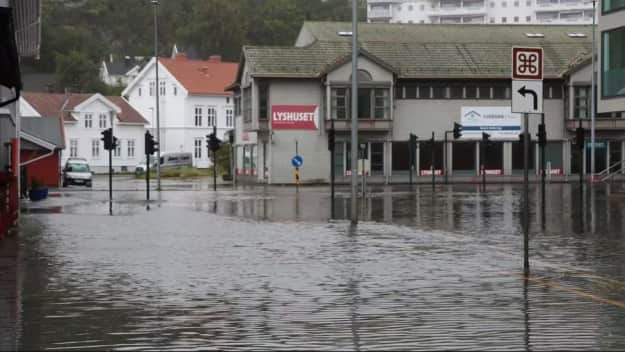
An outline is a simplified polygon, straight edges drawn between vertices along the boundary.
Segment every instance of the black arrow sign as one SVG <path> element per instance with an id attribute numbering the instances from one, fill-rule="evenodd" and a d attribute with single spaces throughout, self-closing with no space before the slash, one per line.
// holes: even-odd
<path id="1" fill-rule="evenodd" d="M 522 88 L 517 91 L 520 93 L 524 98 L 528 92 L 530 94 L 533 96 L 533 108 L 534 110 L 538 110 L 538 96 L 536 92 L 534 90 L 528 89 L 524 86 Z"/>

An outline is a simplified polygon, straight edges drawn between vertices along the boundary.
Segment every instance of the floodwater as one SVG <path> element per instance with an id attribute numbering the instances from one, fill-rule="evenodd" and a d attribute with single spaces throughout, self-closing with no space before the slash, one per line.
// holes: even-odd
<path id="1" fill-rule="evenodd" d="M 599 185 L 580 192 L 578 185 L 548 184 L 543 202 L 539 187 L 530 189 L 530 277 L 523 278 L 522 186 L 490 185 L 483 191 L 474 185 L 401 187 L 375 187 L 358 208 L 362 221 L 354 228 L 344 218 L 350 214 L 348 189 L 340 188 L 333 211 L 327 187 L 220 188 L 216 195 L 205 185 L 169 189 L 146 208 L 143 192 L 116 191 L 112 217 L 108 213 L 107 192 L 68 189 L 42 202 L 25 205 L 18 235 L 0 243 L 0 350 L 72 350 L 195 349 L 434 350 L 463 349 L 486 350 L 625 350 L 625 193 L 620 185 Z"/>

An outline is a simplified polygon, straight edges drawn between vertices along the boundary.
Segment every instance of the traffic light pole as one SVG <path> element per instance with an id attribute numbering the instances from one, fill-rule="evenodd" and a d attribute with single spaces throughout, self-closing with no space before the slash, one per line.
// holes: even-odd
<path id="1" fill-rule="evenodd" d="M 435 159 L 435 135 L 433 130 L 432 134 L 431 143 L 431 154 L 432 174 L 432 188 L 435 188 Z"/>
<path id="2" fill-rule="evenodd" d="M 415 152 L 413 143 L 409 139 L 409 183 L 412 188 L 413 184 L 413 176 L 414 160 L 414 156 Z"/>
<path id="3" fill-rule="evenodd" d="M 331 189 L 331 197 L 332 205 L 334 208 L 335 190 L 335 145 L 334 141 L 332 141 L 330 150 L 331 155 L 330 156 L 331 167 L 330 168 L 331 173 L 330 177 Z M 333 135 L 335 133 L 334 126 L 334 121 L 332 118 L 331 123 L 331 127 Z M 335 139 L 335 134 L 334 137 Z"/>
<path id="4" fill-rule="evenodd" d="M 148 207 L 149 210 L 150 192 L 150 155 L 146 153 L 146 199 L 148 203 L 147 207 Z"/>
<path id="5" fill-rule="evenodd" d="M 541 121 L 542 129 L 545 134 L 542 138 L 544 138 L 540 144 L 541 166 L 541 190 L 543 198 L 545 197 L 546 177 L 546 155 L 545 157 L 546 151 L 546 130 L 544 112 L 541 116 Z"/>
<path id="6" fill-rule="evenodd" d="M 217 153 L 218 149 L 214 149 L 212 150 L 213 154 L 213 188 L 216 193 L 217 190 L 217 160 L 218 162 Z M 213 128 L 213 133 L 216 139 L 217 134 L 216 136 L 217 130 L 216 125 L 214 125 Z"/>
<path id="7" fill-rule="evenodd" d="M 445 131 L 444 136 L 444 150 L 443 161 L 444 179 L 444 183 L 447 184 L 448 184 L 447 162 L 447 149 L 448 139 L 447 135 L 452 132 L 454 131 Z"/>
<path id="8" fill-rule="evenodd" d="M 524 207 L 523 211 L 524 237 L 524 274 L 526 278 L 529 274 L 529 157 L 530 145 L 529 122 L 529 116 L 526 112 L 524 115 L 524 146 L 523 144 L 524 152 Z"/>
<path id="9" fill-rule="evenodd" d="M 113 216 L 112 209 L 112 160 L 112 156 L 113 148 L 116 146 L 112 146 L 112 148 L 109 148 L 108 153 L 109 151 L 109 214 Z M 113 140 L 113 131 L 111 127 L 111 143 Z"/>
<path id="10" fill-rule="evenodd" d="M 480 168 L 482 176 L 482 186 L 483 190 L 485 190 L 486 182 L 485 161 L 485 152 L 486 142 L 484 138 L 480 144 Z"/>

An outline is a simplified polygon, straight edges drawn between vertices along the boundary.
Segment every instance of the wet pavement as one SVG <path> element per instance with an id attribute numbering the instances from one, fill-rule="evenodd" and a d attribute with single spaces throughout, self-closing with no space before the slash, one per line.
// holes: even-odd
<path id="1" fill-rule="evenodd" d="M 598 185 L 581 193 L 577 185 L 548 184 L 543 203 L 539 187 L 531 187 L 530 276 L 526 281 L 522 274 L 523 233 L 521 225 L 521 186 L 491 185 L 484 191 L 473 185 L 401 187 L 374 187 L 358 208 L 362 221 L 355 229 L 344 219 L 350 214 L 348 189 L 340 187 L 334 209 L 329 204 L 329 187 L 236 187 L 222 185 L 217 193 L 210 191 L 210 182 L 168 183 L 147 210 L 143 192 L 133 190 L 136 180 L 117 180 L 113 216 L 108 216 L 108 193 L 96 183 L 93 190 L 72 187 L 54 192 L 45 202 L 25 203 L 18 235 L 0 243 L 0 350 L 204 349 L 427 350 L 438 349 L 511 350 L 625 350 L 625 194 L 621 185 Z"/>

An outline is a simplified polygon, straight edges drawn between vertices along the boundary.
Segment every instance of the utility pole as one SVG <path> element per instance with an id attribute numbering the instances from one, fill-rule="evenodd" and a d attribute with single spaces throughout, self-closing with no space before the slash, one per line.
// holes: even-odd
<path id="1" fill-rule="evenodd" d="M 524 167 L 524 216 L 523 220 L 524 226 L 524 274 L 526 278 L 529 274 L 529 159 L 530 145 L 529 122 L 529 114 L 524 113 Z"/>
<path id="2" fill-rule="evenodd" d="M 159 81 L 159 70 L 158 47 L 158 12 L 159 0 L 152 0 L 154 11 L 154 46 L 155 68 L 155 85 L 156 107 L 155 106 L 156 114 L 156 140 L 159 145 L 157 152 L 157 182 L 157 190 L 161 192 L 161 183 L 160 160 L 160 142 L 161 138 L 160 131 L 160 115 L 159 96 L 160 92 Z"/>
<path id="3" fill-rule="evenodd" d="M 591 71 L 591 134 L 591 161 L 590 180 L 591 184 L 594 180 L 595 171 L 595 142 L 596 144 L 595 135 L 595 121 L 596 117 L 595 110 L 596 112 L 595 103 L 595 86 L 596 82 L 595 77 L 595 50 L 596 52 L 595 43 L 595 29 L 596 25 L 595 21 L 595 14 L 596 0 L 592 0 L 593 8 L 592 17 L 593 15 L 592 34 L 592 56 L 591 60 L 592 64 Z"/>
<path id="4" fill-rule="evenodd" d="M 331 196 L 332 206 L 334 206 L 335 192 L 335 139 L 334 118 L 331 121 L 331 128 L 327 138 L 329 138 L 328 143 L 330 154 L 330 161 L 331 163 L 330 168 L 331 176 L 330 174 L 331 192 Z"/>
<path id="5" fill-rule="evenodd" d="M 357 175 L 358 132 L 358 122 L 357 118 L 358 112 L 358 73 L 357 75 L 358 64 L 358 0 L 352 0 L 352 72 L 351 77 L 352 81 L 351 88 L 351 199 L 351 224 L 355 226 L 358 222 L 357 195 L 357 184 L 358 182 Z"/>

